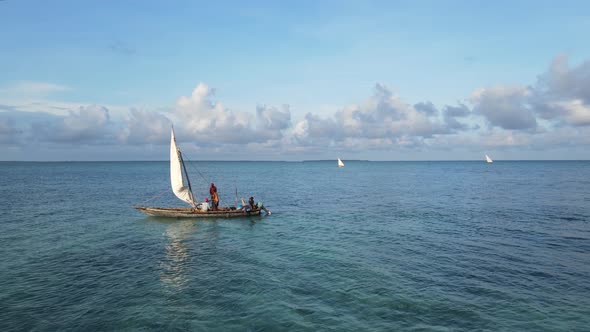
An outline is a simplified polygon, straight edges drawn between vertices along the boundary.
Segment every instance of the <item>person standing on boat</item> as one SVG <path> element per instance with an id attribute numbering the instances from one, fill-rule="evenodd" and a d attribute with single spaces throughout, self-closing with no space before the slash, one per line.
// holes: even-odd
<path id="1" fill-rule="evenodd" d="M 219 200 L 216 185 L 215 187 L 214 183 L 211 183 L 210 190 L 210 194 L 212 202 L 212 206 L 213 210 L 217 210 L 219 202 Z"/>

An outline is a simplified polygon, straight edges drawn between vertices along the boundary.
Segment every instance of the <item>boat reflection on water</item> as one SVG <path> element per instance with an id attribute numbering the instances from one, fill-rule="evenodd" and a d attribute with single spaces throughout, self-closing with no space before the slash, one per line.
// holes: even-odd
<path id="1" fill-rule="evenodd" d="M 176 289 L 182 289 L 188 282 L 187 266 L 190 260 L 188 248 L 185 242 L 190 235 L 196 230 L 196 223 L 193 221 L 188 221 L 170 223 L 165 233 L 167 238 L 167 243 L 165 248 L 166 256 L 160 263 L 161 270 L 160 279 L 164 285 Z"/>

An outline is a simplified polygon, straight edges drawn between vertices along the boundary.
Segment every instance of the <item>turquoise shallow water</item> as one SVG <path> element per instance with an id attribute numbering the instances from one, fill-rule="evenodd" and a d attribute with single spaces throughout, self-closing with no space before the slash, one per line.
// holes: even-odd
<path id="1" fill-rule="evenodd" d="M 430 331 L 588 331 L 590 321 L 590 162 L 497 162 L 489 166 L 482 162 L 349 162 L 340 170 L 333 161 L 294 163 L 270 162 L 200 162 L 189 165 L 197 197 L 206 197 L 209 180 L 217 182 L 223 204 L 233 204 L 235 185 L 243 198 L 253 195 L 274 212 L 270 217 L 223 220 L 170 220 L 145 217 L 130 207 L 157 195 L 150 205 L 182 205 L 169 191 L 167 162 L 91 163 L 0 163 L 0 330 L 46 331 L 67 330 L 128 330 L 317 331 L 399 330 Z"/>

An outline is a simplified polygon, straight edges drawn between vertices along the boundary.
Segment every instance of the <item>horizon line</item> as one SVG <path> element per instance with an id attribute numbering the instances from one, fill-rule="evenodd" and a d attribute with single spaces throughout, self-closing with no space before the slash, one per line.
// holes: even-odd
<path id="1" fill-rule="evenodd" d="M 74 163 L 78 162 L 82 163 L 93 162 L 167 162 L 170 160 L 0 160 L 0 163 Z M 343 161 L 354 162 L 485 162 L 485 159 L 459 159 L 437 160 L 418 159 L 416 160 L 380 160 L 358 159 L 342 159 Z M 294 162 L 334 162 L 337 160 L 327 159 L 306 159 L 302 160 L 207 160 L 187 161 L 190 162 L 283 162 L 287 163 Z M 494 162 L 509 161 L 590 161 L 590 159 L 494 159 Z"/>

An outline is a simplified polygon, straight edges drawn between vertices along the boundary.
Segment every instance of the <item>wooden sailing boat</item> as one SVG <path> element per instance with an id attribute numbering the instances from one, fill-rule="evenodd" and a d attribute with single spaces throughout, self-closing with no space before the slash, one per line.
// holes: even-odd
<path id="1" fill-rule="evenodd" d="M 493 161 L 486 153 L 485 158 L 487 163 L 493 163 Z"/>
<path id="2" fill-rule="evenodd" d="M 150 207 L 136 206 L 134 208 L 150 216 L 182 218 L 183 217 L 191 218 L 200 217 L 215 217 L 224 218 L 260 215 L 263 209 L 268 215 L 270 212 L 262 206 L 249 207 L 249 209 L 232 207 L 221 207 L 216 210 L 210 210 L 207 202 L 199 203 L 195 201 L 190 181 L 182 155 L 181 151 L 177 146 L 173 128 L 171 133 L 170 154 L 170 174 L 172 190 L 177 198 L 191 205 L 191 207 Z M 183 177 L 183 170 L 186 181 L 186 186 Z"/>
<path id="3" fill-rule="evenodd" d="M 337 163 L 339 168 L 342 167 L 344 167 L 344 163 L 342 162 L 340 158 L 338 158 L 338 162 Z"/>

